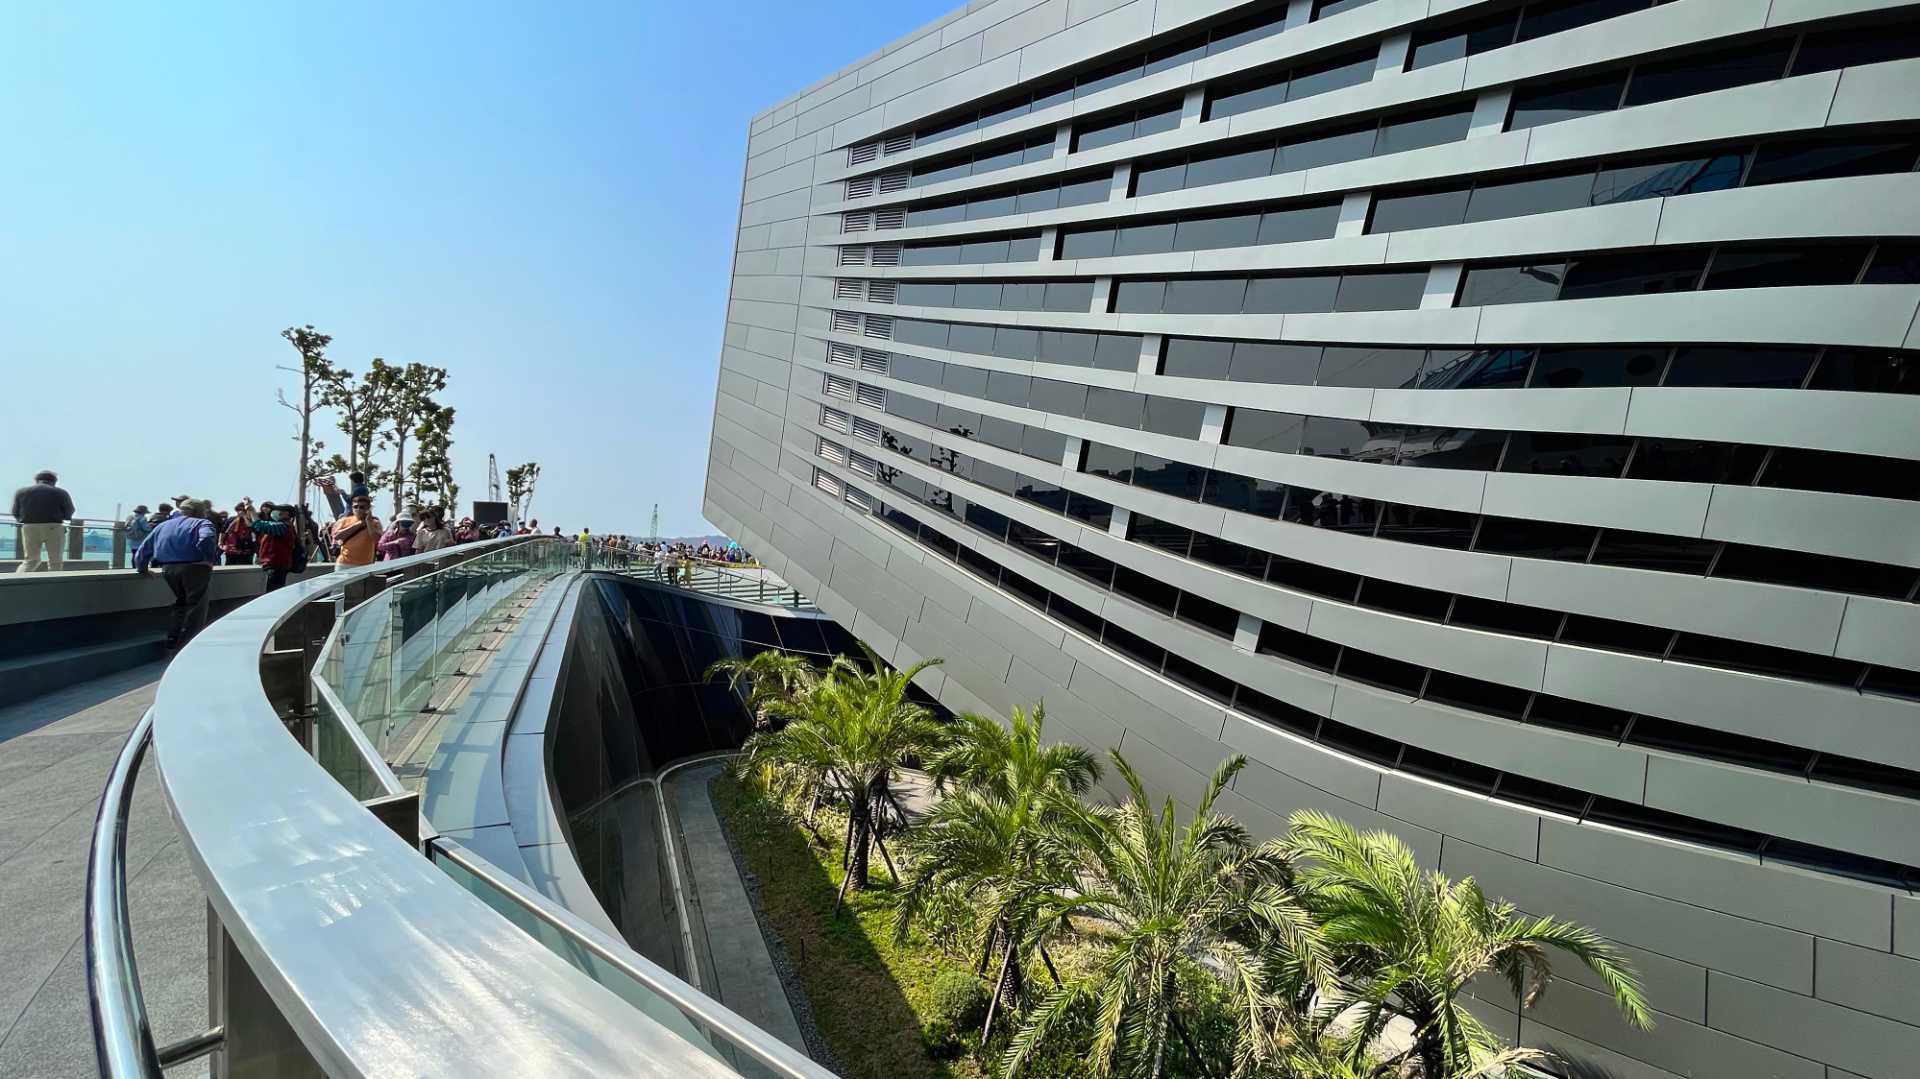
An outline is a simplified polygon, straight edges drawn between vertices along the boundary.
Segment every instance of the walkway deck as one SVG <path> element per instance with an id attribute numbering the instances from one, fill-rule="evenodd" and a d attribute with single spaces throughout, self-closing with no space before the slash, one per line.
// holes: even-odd
<path id="1" fill-rule="evenodd" d="M 148 664 L 0 709 L 0 913 L 0 1075 L 56 1079 L 96 1077 L 81 938 L 87 854 L 100 791 L 128 731 L 151 703 L 163 664 Z M 204 1030 L 206 1019 L 206 904 L 170 818 L 149 758 L 136 785 L 128 838 L 129 899 L 140 976 L 159 1043 Z M 175 1070 L 169 1076 L 205 1075 L 204 1059 Z"/>

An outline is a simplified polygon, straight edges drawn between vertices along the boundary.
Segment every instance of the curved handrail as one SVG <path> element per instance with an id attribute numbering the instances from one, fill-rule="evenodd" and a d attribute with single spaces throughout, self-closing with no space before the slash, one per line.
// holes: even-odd
<path id="1" fill-rule="evenodd" d="M 161 1069 L 139 982 L 126 899 L 125 843 L 135 776 L 150 741 L 153 717 L 149 709 L 133 728 L 114 763 L 99 803 L 89 855 L 85 897 L 85 932 L 86 965 L 96 1056 L 102 1075 L 160 1077 Z"/>
<path id="2" fill-rule="evenodd" d="M 576 970 L 452 880 L 361 806 L 288 733 L 274 713 L 259 675 L 263 647 L 301 607 L 369 575 L 411 571 L 534 540 L 528 537 L 457 547 L 302 581 L 257 599 L 212 624 L 179 652 L 163 678 L 147 721 L 157 769 L 186 851 L 224 932 L 320 1069 L 330 1075 L 727 1076 L 725 1067 Z M 98 985 L 96 1034 L 106 1075 L 139 1077 L 152 1052 L 136 983 L 109 967 Z M 95 887 L 103 961 L 132 957 L 124 905 L 115 906 L 112 888 Z M 142 743 L 134 742 L 108 791 L 117 827 Z M 101 848 L 103 881 L 111 885 L 125 869 L 117 842 Z"/>

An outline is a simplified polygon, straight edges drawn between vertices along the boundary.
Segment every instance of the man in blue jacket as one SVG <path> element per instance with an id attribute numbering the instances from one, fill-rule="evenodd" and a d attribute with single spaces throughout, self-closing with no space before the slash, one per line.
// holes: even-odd
<path id="1" fill-rule="evenodd" d="M 208 611 L 208 591 L 212 570 L 219 557 L 217 534 L 209 519 L 210 502 L 192 498 L 181 503 L 178 512 L 153 529 L 135 552 L 134 567 L 139 576 L 149 576 L 152 566 L 158 565 L 173 597 L 167 643 L 169 650 L 178 647 L 205 625 Z"/>

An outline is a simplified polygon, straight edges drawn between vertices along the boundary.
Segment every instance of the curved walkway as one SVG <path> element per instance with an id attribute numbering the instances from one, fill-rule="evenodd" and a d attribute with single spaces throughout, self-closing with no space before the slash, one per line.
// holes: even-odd
<path id="1" fill-rule="evenodd" d="M 101 788 L 127 733 L 152 702 L 163 664 L 149 664 L 68 687 L 0 711 L 0 912 L 0 1076 L 31 1076 L 37 1079 L 92 1079 L 96 1077 L 81 938 L 87 854 Z M 159 1043 L 204 1030 L 207 1014 L 207 907 L 171 820 L 149 754 L 136 785 L 127 843 L 128 893 L 140 977 Z M 205 1075 L 207 1064 L 202 1059 L 170 1072 L 170 1076 Z"/>

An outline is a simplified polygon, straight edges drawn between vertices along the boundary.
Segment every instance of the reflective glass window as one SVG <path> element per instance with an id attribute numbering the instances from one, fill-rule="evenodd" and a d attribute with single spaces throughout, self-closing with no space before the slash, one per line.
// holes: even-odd
<path id="1" fill-rule="evenodd" d="M 1413 39 L 1407 70 L 1414 70 L 1496 49 L 1513 42 L 1518 10 L 1505 12 L 1472 22 L 1419 32 Z"/>
<path id="2" fill-rule="evenodd" d="M 1416 386 L 1426 358 L 1425 350 L 1409 348 L 1329 346 L 1324 350 L 1316 379 L 1317 384 L 1325 386 L 1376 388 L 1402 388 Z"/>
<path id="3" fill-rule="evenodd" d="M 975 283 L 961 283 L 955 286 L 953 304 L 960 307 L 978 309 L 998 309 L 1001 304 L 1002 285 L 995 283 Z"/>
<path id="4" fill-rule="evenodd" d="M 1797 75 L 1920 56 L 1920 23 L 1906 22 L 1806 34 L 1793 61 L 1792 74 Z"/>
<path id="5" fill-rule="evenodd" d="M 1883 243 L 1877 249 L 1861 281 L 1867 284 L 1920 284 L 1920 244 L 1905 244 Z"/>
<path id="6" fill-rule="evenodd" d="M 915 206 L 909 212 L 909 224 L 916 227 L 930 225 L 951 223 L 966 220 L 967 202 L 953 202 L 948 204 Z"/>
<path id="7" fill-rule="evenodd" d="M 1491 471 L 1498 467 L 1508 434 L 1500 430 L 1471 430 L 1446 427 L 1422 427 L 1408 428 L 1403 436 L 1394 461 L 1399 465 L 1414 467 Z"/>
<path id="8" fill-rule="evenodd" d="M 949 433 L 965 438 L 971 438 L 978 430 L 980 418 L 977 412 L 942 404 L 938 409 L 937 425 Z"/>
<path id="9" fill-rule="evenodd" d="M 1231 607 L 1188 592 L 1181 592 L 1174 617 L 1230 640 L 1234 635 L 1238 624 L 1238 612 Z"/>
<path id="10" fill-rule="evenodd" d="M 1228 377 L 1234 381 L 1300 385 L 1311 385 L 1319 365 L 1321 350 L 1318 346 L 1248 341 L 1233 342 L 1233 353 Z"/>
<path id="11" fill-rule="evenodd" d="M 1282 146 L 1278 152 L 1272 171 L 1277 174 L 1361 159 L 1372 154 L 1376 131 L 1373 124 L 1331 130 L 1314 136 L 1295 139 Z"/>
<path id="12" fill-rule="evenodd" d="M 1074 152 L 1081 152 L 1130 140 L 1133 136 L 1133 118 L 1131 112 L 1120 116 L 1077 126 L 1074 135 Z"/>
<path id="13" fill-rule="evenodd" d="M 1166 282 L 1158 280 L 1122 280 L 1114 283 L 1112 309 L 1118 313 L 1160 313 L 1163 309 Z"/>
<path id="14" fill-rule="evenodd" d="M 1288 100 L 1297 100 L 1370 81 L 1377 63 L 1377 48 L 1342 55 L 1298 68 L 1292 72 L 1287 95 Z"/>
<path id="15" fill-rule="evenodd" d="M 1302 439 L 1302 453 L 1314 456 L 1383 461 L 1389 459 L 1397 445 L 1397 435 L 1364 422 L 1339 418 L 1314 416 L 1308 417 Z"/>
<path id="16" fill-rule="evenodd" d="M 1508 130 L 1519 130 L 1617 109 L 1626 81 L 1626 72 L 1620 71 L 1544 87 L 1520 87 L 1514 93 Z"/>
<path id="17" fill-rule="evenodd" d="M 1763 486 L 1821 491 L 1898 499 L 1920 499 L 1920 462 L 1861 454 L 1782 448 L 1775 451 L 1760 480 Z"/>
<path id="18" fill-rule="evenodd" d="M 912 175 L 912 186 L 926 186 L 969 176 L 972 170 L 971 160 L 963 159 L 958 161 L 942 164 L 915 165 Z"/>
<path id="19" fill-rule="evenodd" d="M 1101 443 L 1090 442 L 1085 444 L 1085 452 L 1082 469 L 1085 474 L 1097 476 L 1123 483 L 1131 482 L 1134 460 L 1133 451 Z"/>
<path id="20" fill-rule="evenodd" d="M 1698 575 L 1706 572 L 1719 546 L 1719 541 L 1633 532 L 1617 529 L 1603 529 L 1591 560 L 1597 564 L 1659 570 L 1669 572 Z"/>
<path id="21" fill-rule="evenodd" d="M 901 261 L 904 266 L 943 265 L 958 264 L 961 256 L 961 245 L 928 243 L 908 245 L 903 249 Z"/>
<path id="22" fill-rule="evenodd" d="M 949 307 L 954 305 L 955 287 L 952 283 L 904 281 L 899 283 L 895 301 L 903 305 Z"/>
<path id="23" fill-rule="evenodd" d="M 1479 183 L 1475 185 L 1463 220 L 1474 222 L 1511 218 L 1588 206 L 1592 194 L 1593 174 L 1589 168 L 1577 172 L 1502 183 Z"/>
<path id="24" fill-rule="evenodd" d="M 1374 155 L 1379 156 L 1456 141 L 1465 138 L 1471 122 L 1472 109 L 1422 114 L 1383 121 L 1373 151 Z"/>
<path id="25" fill-rule="evenodd" d="M 1067 283 L 1008 282 L 1001 286 L 1001 309 L 1016 311 L 1037 311 L 1043 309 L 1045 292 L 1056 284 L 1072 284 Z M 1085 310 L 1084 304 L 1080 309 Z"/>
<path id="26" fill-rule="evenodd" d="M 1103 259 L 1114 252 L 1114 230 L 1110 228 L 1070 228 L 1060 235 L 1060 258 L 1065 259 Z"/>
<path id="27" fill-rule="evenodd" d="M 1920 353 L 1902 353 L 1889 350 L 1857 350 L 1830 348 L 1823 353 L 1808 388 L 1812 389 L 1859 392 L 1920 393 Z"/>
<path id="28" fill-rule="evenodd" d="M 1143 514 L 1133 514 L 1130 518 L 1127 535 L 1129 540 L 1150 546 L 1179 557 L 1185 557 L 1189 551 L 1194 534 L 1190 529 Z"/>
<path id="29" fill-rule="evenodd" d="M 1536 263 L 1519 266 L 1470 266 L 1465 273 L 1459 303 L 1463 307 L 1498 304 L 1549 301 L 1557 298 L 1567 267 L 1565 263 Z"/>
<path id="30" fill-rule="evenodd" d="M 1092 366 L 1097 335 L 1090 332 L 1057 330 L 1042 330 L 1039 335 L 1038 348 L 1038 359 L 1045 362 L 1077 366 Z"/>
<path id="31" fill-rule="evenodd" d="M 1343 276 L 1340 282 L 1335 310 L 1343 312 L 1355 312 L 1415 309 L 1419 307 L 1429 274 L 1422 271 L 1349 273 Z"/>
<path id="32" fill-rule="evenodd" d="M 1214 379 L 1224 379 L 1228 377 L 1234 346 L 1232 341 L 1172 337 L 1165 339 L 1160 373 L 1169 376 Z"/>
<path id="33" fill-rule="evenodd" d="M 995 328 L 992 353 L 1003 358 L 1021 360 L 1031 360 L 1036 358 L 1038 349 L 1039 331 L 1023 328 L 1002 326 Z"/>
<path id="34" fill-rule="evenodd" d="M 1315 0 L 1311 19 L 1315 21 L 1358 8 L 1374 1 L 1372 0 Z"/>
<path id="35" fill-rule="evenodd" d="M 1068 437 L 1058 432 L 1035 426 L 1024 425 L 1020 449 L 1023 455 L 1057 465 L 1063 461 Z"/>
<path id="36" fill-rule="evenodd" d="M 1169 313 L 1200 314 L 1239 313 L 1247 290 L 1247 279 L 1236 277 L 1220 278 L 1182 277 L 1167 281 L 1163 311 Z"/>
<path id="37" fill-rule="evenodd" d="M 1910 598 L 1917 570 L 1870 562 L 1731 543 L 1726 545 L 1712 571 L 1711 576 L 1892 598 Z"/>
<path id="38" fill-rule="evenodd" d="M 1172 250 L 1177 227 L 1176 222 L 1166 222 L 1131 224 L 1118 228 L 1113 254 L 1119 256 L 1165 253 Z"/>
<path id="39" fill-rule="evenodd" d="M 1198 218 L 1181 221 L 1178 225 L 1172 249 L 1176 251 L 1190 251 L 1252 245 L 1258 243 L 1262 217 L 1258 213 Z"/>
<path id="40" fill-rule="evenodd" d="M 1052 564 L 1059 552 L 1060 541 L 1046 532 L 1033 528 L 1018 521 L 1012 521 L 1009 528 L 1008 543 L 1045 563 Z"/>
<path id="41" fill-rule="evenodd" d="M 1060 187 L 1054 184 L 1048 184 L 1021 191 L 1016 198 L 1016 211 L 1022 213 L 1027 213 L 1057 208 L 1060 204 Z"/>
<path id="42" fill-rule="evenodd" d="M 1008 241 L 1004 239 L 997 240 L 973 241 L 963 244 L 960 262 L 965 263 L 995 263 L 1007 261 Z"/>
<path id="43" fill-rule="evenodd" d="M 1476 515 L 1460 511 L 1395 504 L 1383 504 L 1378 536 L 1426 546 L 1465 550 L 1472 539 Z M 1363 590 L 1362 602 L 1366 598 Z"/>
<path id="44" fill-rule="evenodd" d="M 1203 491 L 1206 469 L 1184 462 L 1165 459 L 1144 453 L 1136 453 L 1132 481 L 1135 486 L 1191 501 L 1198 501 Z"/>
<path id="45" fill-rule="evenodd" d="M 1104 624 L 1101 639 L 1103 644 L 1153 671 L 1160 671 L 1166 657 L 1166 649 L 1109 621 Z"/>
<path id="46" fill-rule="evenodd" d="M 1511 433 L 1501 470 L 1505 472 L 1582 476 L 1619 477 L 1624 469 L 1631 440 L 1624 436 L 1571 434 L 1556 432 L 1516 432 Z"/>
<path id="47" fill-rule="evenodd" d="M 1432 671 L 1423 691 L 1424 700 L 1518 720 L 1532 697 L 1529 691 L 1437 670 Z M 1426 754 L 1409 746 L 1401 767 L 1416 772 L 1424 772 L 1425 766 L 1419 762 L 1429 757 L 1447 764 L 1435 770 L 1436 777 L 1461 785 L 1469 785 L 1452 774 L 1462 763 L 1434 754 Z M 1481 778 L 1479 773 L 1494 773 L 1493 769 L 1469 765 L 1475 777 L 1485 783 L 1481 790 L 1491 789 L 1491 778 Z"/>
<path id="48" fill-rule="evenodd" d="M 1315 563 L 1275 554 L 1270 559 L 1266 578 L 1268 582 L 1310 593 L 1344 601 L 1352 601 L 1362 579 L 1357 575 Z"/>
<path id="49" fill-rule="evenodd" d="M 1067 506 L 1068 492 L 1056 484 L 1041 479 L 1022 475 L 1015 491 L 1016 497 L 1056 513 L 1064 513 Z M 1028 428 L 1029 433 L 1036 429 Z"/>
<path id="50" fill-rule="evenodd" d="M 1704 287 L 1710 289 L 1818 285 L 1851 284 L 1858 278 L 1868 250 L 1863 245 L 1817 245 L 1802 247 L 1723 247 L 1717 251 L 1709 268 Z"/>
<path id="51" fill-rule="evenodd" d="M 1211 156 L 1195 156 L 1187 165 L 1184 184 L 1187 189 L 1268 175 L 1272 170 L 1274 151 L 1270 145 Z"/>
<path id="52" fill-rule="evenodd" d="M 1567 561 L 1584 562 L 1588 557 L 1598 530 L 1592 527 L 1516 518 L 1485 516 L 1475 539 L 1474 549 L 1494 553 Z"/>
<path id="53" fill-rule="evenodd" d="M 1208 50 L 1207 35 L 1203 33 L 1190 38 L 1159 46 L 1149 51 L 1144 73 L 1149 75 L 1188 63 L 1207 55 Z"/>
<path id="54" fill-rule="evenodd" d="M 949 327 L 944 323 L 911 319 L 895 319 L 892 340 L 902 343 L 939 347 L 945 347 L 948 339 Z"/>
<path id="55" fill-rule="evenodd" d="M 1519 604 L 1481 599 L 1465 595 L 1456 596 L 1447 620 L 1448 624 L 1503 633 L 1549 639 L 1555 635 L 1563 616 L 1560 612 Z"/>
<path id="56" fill-rule="evenodd" d="M 1144 61 L 1143 55 L 1140 59 L 1130 60 L 1078 76 L 1075 81 L 1074 98 L 1079 98 L 1138 79 L 1143 75 Z"/>
<path id="57" fill-rule="evenodd" d="M 1475 350 L 1439 349 L 1431 352 L 1420 379 L 1420 388 L 1469 388 L 1473 389 L 1516 388 L 1525 386 L 1533 362 L 1534 350 L 1525 348 L 1496 348 Z"/>
<path id="58" fill-rule="evenodd" d="M 1339 656 L 1340 647 L 1337 643 L 1283 627 L 1270 622 L 1263 622 L 1255 650 L 1261 654 L 1274 655 L 1317 670 L 1332 671 Z"/>
<path id="59" fill-rule="evenodd" d="M 1577 258 L 1570 263 L 1559 299 L 1575 299 L 1689 291 L 1695 289 L 1709 254 L 1704 249 L 1664 251 L 1655 249 Z"/>
<path id="60" fill-rule="evenodd" d="M 1279 453 L 1294 453 L 1299 451 L 1307 418 L 1296 414 L 1235 407 L 1231 411 L 1224 439 L 1226 445 Z"/>
<path id="61" fill-rule="evenodd" d="M 1020 452 L 1022 439 L 1025 428 L 1024 424 L 983 414 L 981 421 L 980 440 L 1013 452 Z M 990 392 L 993 387 L 990 381 Z"/>
<path id="62" fill-rule="evenodd" d="M 1267 562 L 1267 554 L 1255 548 L 1196 532 L 1188 558 L 1259 580 L 1264 573 Z"/>
<path id="63" fill-rule="evenodd" d="M 1906 172 L 1911 171 L 1920 155 L 1920 141 L 1910 138 L 1886 138 L 1875 140 L 1858 139 L 1785 142 L 1763 145 L 1757 151 L 1745 182 L 1747 186 L 1784 182 Z"/>
<path id="64" fill-rule="evenodd" d="M 890 358 L 890 373 L 893 378 L 925 386 L 939 386 L 942 380 L 944 366 L 941 362 L 910 355 L 895 353 Z"/>
<path id="65" fill-rule="evenodd" d="M 1022 156 L 1022 163 L 1031 163 L 1050 159 L 1053 155 L 1054 145 L 1054 138 L 1050 134 L 1043 137 L 1031 140 L 1025 146 Z"/>
<path id="66" fill-rule="evenodd" d="M 1788 39 L 1769 43 L 1746 45 L 1712 54 L 1636 65 L 1626 93 L 1625 107 L 1663 101 L 1781 78 L 1794 43 Z"/>
<path id="67" fill-rule="evenodd" d="M 1445 618 L 1452 596 L 1442 591 L 1375 578 L 1367 578 L 1361 585 L 1356 602 L 1362 606 L 1431 621 L 1439 621 Z"/>
<path id="68" fill-rule="evenodd" d="M 1086 579 L 1102 589 L 1111 589 L 1114 566 L 1109 560 L 1069 544 L 1062 543 L 1057 563 L 1060 567 Z"/>
<path id="69" fill-rule="evenodd" d="M 1802 384 L 1813 365 L 1818 351 L 1813 349 L 1724 346 L 1682 346 L 1676 350 L 1662 384 L 1668 386 L 1767 388 L 1796 389 Z"/>
<path id="70" fill-rule="evenodd" d="M 1208 105 L 1207 119 L 1211 120 L 1224 118 L 1279 104 L 1287 100 L 1288 77 L 1285 71 L 1236 84 L 1215 93 Z"/>
<path id="71" fill-rule="evenodd" d="M 1112 519 L 1112 506 L 1105 501 L 1078 493 L 1072 493 L 1069 498 L 1065 511 L 1066 515 L 1096 528 L 1105 529 L 1109 527 Z"/>
<path id="72" fill-rule="evenodd" d="M 947 347 L 954 351 L 985 355 L 994 353 L 997 330 L 993 326 L 981 324 L 953 324 L 950 329 Z"/>
<path id="73" fill-rule="evenodd" d="M 1151 395 L 1146 398 L 1143 429 L 1161 434 L 1190 439 L 1198 439 L 1206 407 L 1202 402 Z"/>
<path id="74" fill-rule="evenodd" d="M 1299 521 L 1312 526 L 1360 535 L 1372 535 L 1379 521 L 1380 502 L 1352 495 L 1323 491 L 1306 498 L 1300 489 L 1291 490 L 1286 512 L 1291 518 L 1294 514 L 1294 503 L 1300 500 Z"/>
<path id="75" fill-rule="evenodd" d="M 1424 684 L 1426 667 L 1385 656 L 1377 655 L 1354 648 L 1346 648 L 1342 653 L 1336 672 L 1340 677 L 1411 696 L 1418 696 Z"/>
<path id="76" fill-rule="evenodd" d="M 1663 655 L 1676 631 L 1664 628 L 1571 613 L 1560 630 L 1559 640 L 1567 643 L 1601 649 L 1657 656 Z"/>
<path id="77" fill-rule="evenodd" d="M 1595 206 L 1642 199 L 1729 189 L 1739 186 L 1748 155 L 1744 150 L 1697 158 L 1611 165 L 1601 168 L 1594 179 L 1591 202 Z"/>
<path id="78" fill-rule="evenodd" d="M 981 152 L 975 156 L 972 166 L 973 175 L 978 175 L 1011 167 L 1021 164 L 1025 149 L 1022 144 L 999 149 Z"/>
<path id="79" fill-rule="evenodd" d="M 1466 185 L 1444 189 L 1381 195 L 1374 197 L 1368 229 L 1370 233 L 1389 232 L 1459 224 L 1464 220 L 1471 192 Z"/>
<path id="80" fill-rule="evenodd" d="M 1136 335 L 1103 333 L 1098 336 L 1093 367 L 1104 370 L 1133 371 L 1139 369 L 1142 339 Z"/>
<path id="81" fill-rule="evenodd" d="M 1648 7 L 1648 0 L 1562 0 L 1558 2 L 1528 4 L 1521 16 L 1517 40 L 1528 41 L 1590 24 Z"/>
<path id="82" fill-rule="evenodd" d="M 1101 620 L 1090 612 L 1058 595 L 1051 595 L 1048 600 L 1047 609 L 1049 616 L 1063 622 L 1091 638 L 1098 639 L 1102 625 Z"/>
<path id="83" fill-rule="evenodd" d="M 1094 286 L 1091 281 L 1068 282 L 1048 282 L 1044 287 L 1044 298 L 1041 305 L 1043 310 L 1059 312 L 1088 312 L 1092 303 Z"/>
<path id="84" fill-rule="evenodd" d="M 969 200 L 966 205 L 965 220 L 979 220 L 1009 215 L 1018 212 L 1017 196 L 1012 193 L 995 196 L 982 196 Z"/>
<path id="85" fill-rule="evenodd" d="M 1621 347 L 1548 347 L 1539 350 L 1529 385 L 1537 387 L 1566 388 L 1608 386 L 1633 386 L 1652 385 L 1658 382 L 1666 365 L 1668 352 L 1664 347 L 1625 346 Z"/>
<path id="86" fill-rule="evenodd" d="M 1627 472 L 1627 478 L 1725 484 L 1745 486 L 1752 483 L 1765 456 L 1764 447 L 1731 443 L 1680 439 L 1662 439 L 1642 438 L 1636 447 Z"/>
<path id="87" fill-rule="evenodd" d="M 1247 313 L 1277 314 L 1303 312 L 1331 312 L 1342 284 L 1338 274 L 1277 277 L 1255 277 L 1248 284 L 1242 310 Z"/>
<path id="88" fill-rule="evenodd" d="M 1284 28 L 1284 6 L 1279 9 L 1263 11 L 1248 17 L 1221 25 L 1213 30 L 1206 51 L 1209 56 L 1280 33 Z"/>
<path id="89" fill-rule="evenodd" d="M 1535 696 L 1527 716 L 1527 722 L 1589 736 L 1614 741 L 1621 740 L 1633 718 L 1630 713 L 1585 702 L 1542 693 Z"/>
<path id="90" fill-rule="evenodd" d="M 985 397 L 989 371 L 958 364 L 947 364 L 943 379 L 943 387 L 954 392 L 974 397 Z"/>
<path id="91" fill-rule="evenodd" d="M 1029 376 L 999 371 L 989 373 L 986 394 L 988 399 L 1005 404 L 1024 407 L 1028 401 L 1030 380 Z"/>
<path id="92" fill-rule="evenodd" d="M 1287 492 L 1286 486 L 1277 482 L 1245 476 L 1216 469 L 1209 472 L 1201 498 L 1204 503 L 1238 512 L 1273 518 L 1280 516 Z M 1262 557 L 1259 570 L 1250 571 L 1251 575 L 1258 577 L 1265 564 Z"/>
<path id="93" fill-rule="evenodd" d="M 1185 185 L 1186 162 L 1182 159 L 1139 168 L 1134 175 L 1134 196 L 1141 197 L 1183 189 Z"/>
<path id="94" fill-rule="evenodd" d="M 1089 421 L 1133 429 L 1139 428 L 1144 414 L 1145 396 L 1134 392 L 1102 387 L 1090 387 L 1087 392 L 1087 402 L 1083 417 Z"/>
<path id="95" fill-rule="evenodd" d="M 1087 387 L 1080 384 L 1036 377 L 1031 380 L 1029 392 L 1029 407 L 1052 414 L 1071 417 L 1080 417 L 1085 409 Z"/>
<path id="96" fill-rule="evenodd" d="M 1064 208 L 1073 206 L 1093 204 L 1107 201 L 1112 191 L 1112 178 L 1110 173 L 1087 180 L 1064 182 L 1059 187 L 1058 206 Z"/>
<path id="97" fill-rule="evenodd" d="M 1261 244 L 1281 243 L 1330 238 L 1335 234 L 1339 215 L 1339 204 L 1335 203 L 1320 206 L 1287 208 L 1283 210 L 1271 210 L 1262 214 L 1257 240 Z"/>

